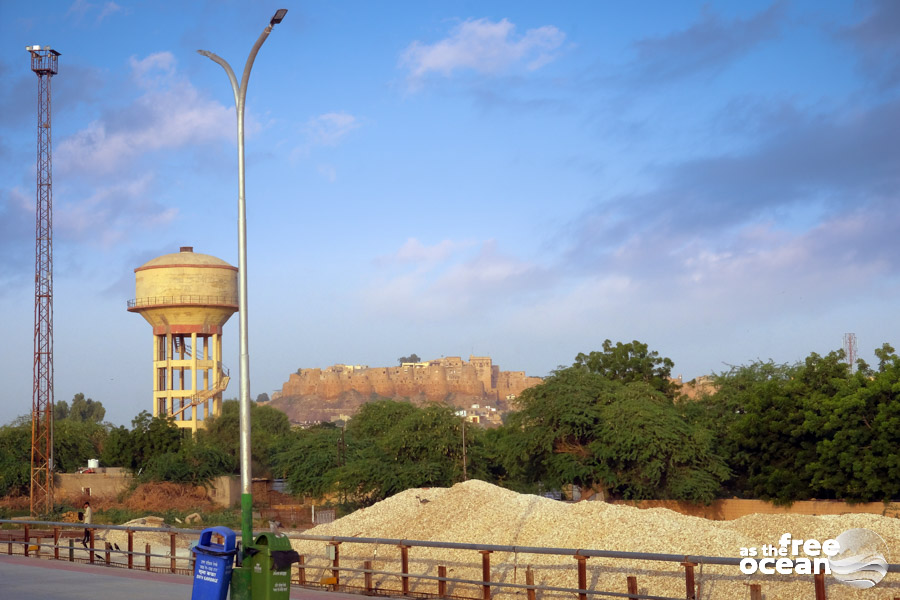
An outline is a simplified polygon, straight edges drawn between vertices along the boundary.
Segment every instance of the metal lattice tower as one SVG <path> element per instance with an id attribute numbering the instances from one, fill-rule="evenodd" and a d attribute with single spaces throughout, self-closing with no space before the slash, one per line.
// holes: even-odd
<path id="1" fill-rule="evenodd" d="M 845 333 L 843 337 L 843 347 L 847 361 L 850 367 L 851 374 L 855 372 L 858 355 L 858 350 L 856 334 L 854 333 Z"/>
<path id="2" fill-rule="evenodd" d="M 36 215 L 34 346 L 31 467 L 30 494 L 32 515 L 49 513 L 53 506 L 53 412 L 54 402 L 53 379 L 53 314 L 52 291 L 52 185 L 51 162 L 51 77 L 57 73 L 58 57 L 60 53 L 47 46 L 26 46 L 31 58 L 31 68 L 39 80 L 37 135 L 37 192 Z"/>

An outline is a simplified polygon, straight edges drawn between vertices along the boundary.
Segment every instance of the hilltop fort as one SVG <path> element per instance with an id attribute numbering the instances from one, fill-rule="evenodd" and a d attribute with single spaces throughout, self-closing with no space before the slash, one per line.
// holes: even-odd
<path id="1" fill-rule="evenodd" d="M 402 363 L 396 367 L 375 367 L 339 364 L 324 368 L 301 369 L 291 375 L 280 391 L 273 394 L 271 405 L 287 413 L 292 422 L 302 424 L 351 418 L 363 403 L 378 398 L 403 399 L 418 403 L 430 401 L 443 402 L 460 410 L 469 421 L 486 424 L 499 424 L 502 414 L 509 410 L 510 402 L 526 389 L 542 382 L 541 377 L 529 377 L 523 371 L 501 371 L 490 357 L 470 356 L 468 362 L 459 357 L 449 357 L 413 363 Z"/>

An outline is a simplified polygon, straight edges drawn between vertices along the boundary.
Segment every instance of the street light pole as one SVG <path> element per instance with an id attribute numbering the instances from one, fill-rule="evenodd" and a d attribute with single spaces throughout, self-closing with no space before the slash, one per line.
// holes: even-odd
<path id="1" fill-rule="evenodd" d="M 244 550 L 253 543 L 252 522 L 252 481 L 250 447 L 251 440 L 248 326 L 245 186 L 244 131 L 244 112 L 247 88 L 251 69 L 259 50 L 276 24 L 281 23 L 288 9 L 279 9 L 272 18 L 253 46 L 247 59 L 240 84 L 239 85 L 231 67 L 226 61 L 214 53 L 204 50 L 197 51 L 222 66 L 228 76 L 233 90 L 237 117 L 238 169 L 238 184 L 239 188 L 238 203 L 239 303 L 240 394 L 239 398 L 240 412 L 240 461 L 241 475 L 242 543 Z"/>

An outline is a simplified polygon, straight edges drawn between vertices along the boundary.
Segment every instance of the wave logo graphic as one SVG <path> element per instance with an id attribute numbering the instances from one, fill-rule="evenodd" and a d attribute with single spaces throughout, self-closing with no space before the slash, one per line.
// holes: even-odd
<path id="1" fill-rule="evenodd" d="M 883 579 L 887 572 L 887 563 L 885 556 L 887 549 L 885 541 L 876 533 L 867 529 L 858 528 L 845 531 L 835 538 L 839 545 L 840 549 L 838 553 L 828 559 L 832 575 L 840 582 L 856 588 L 865 589 L 873 587 Z"/>

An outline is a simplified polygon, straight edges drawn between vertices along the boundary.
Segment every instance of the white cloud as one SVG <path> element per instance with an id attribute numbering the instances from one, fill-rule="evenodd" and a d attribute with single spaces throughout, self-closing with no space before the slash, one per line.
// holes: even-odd
<path id="1" fill-rule="evenodd" d="M 95 23 L 100 23 L 105 18 L 118 12 L 123 12 L 122 7 L 113 1 L 107 1 L 101 5 L 89 2 L 85 0 L 76 0 L 70 6 L 65 16 L 74 16 L 77 21 L 82 21 L 90 12 L 99 11 Z"/>
<path id="2" fill-rule="evenodd" d="M 177 62 L 174 56 L 171 52 L 165 51 L 151 54 L 141 60 L 133 56 L 129 58 L 129 64 L 131 68 L 133 79 L 142 87 L 149 87 L 154 84 L 158 84 L 165 81 L 170 81 L 175 74 Z"/>
<path id="3" fill-rule="evenodd" d="M 565 38 L 565 34 L 554 26 L 546 26 L 527 30 L 523 36 L 515 36 L 515 25 L 505 19 L 495 23 L 485 18 L 474 20 L 468 20 L 455 27 L 448 37 L 432 44 L 415 41 L 408 46 L 401 56 L 401 64 L 409 69 L 409 79 L 414 83 L 432 72 L 447 77 L 459 70 L 470 70 L 482 74 L 495 75 L 521 64 L 528 70 L 536 70 L 554 59 L 554 52 L 559 49 Z"/>
<path id="4" fill-rule="evenodd" d="M 102 8 L 98 17 L 98 22 L 103 20 L 106 17 L 116 13 L 122 11 L 122 7 L 115 3 L 110 1 L 105 3 Z"/>
<path id="5" fill-rule="evenodd" d="M 472 246 L 475 242 L 467 241 L 458 242 L 450 240 L 444 240 L 432 246 L 423 245 L 417 238 L 408 238 L 396 253 L 388 257 L 384 257 L 378 261 L 384 263 L 390 262 L 407 263 L 433 263 L 442 261 L 451 257 L 454 252 Z"/>
<path id="6" fill-rule="evenodd" d="M 198 90 L 177 74 L 177 63 L 170 52 L 155 53 L 141 60 L 132 58 L 130 62 L 134 79 L 146 91 L 131 104 L 90 123 L 88 127 L 61 141 L 55 152 L 56 166 L 63 172 L 87 174 L 107 174 L 115 172 L 134 159 L 153 152 L 230 139 L 234 137 L 234 110 L 202 97 Z"/>
<path id="7" fill-rule="evenodd" d="M 177 208 L 163 206 L 153 200 L 153 187 L 154 178 L 150 175 L 145 175 L 136 179 L 119 182 L 104 186 L 97 187 L 91 195 L 72 203 L 62 203 L 57 209 L 59 234 L 64 238 L 88 241 L 103 247 L 110 247 L 134 235 L 137 230 L 155 227 L 169 223 L 178 215 Z"/>
<path id="8" fill-rule="evenodd" d="M 359 120 L 352 115 L 342 112 L 325 113 L 309 120 L 306 127 L 310 142 L 315 145 L 330 146 L 335 146 L 343 140 L 350 132 L 359 127 Z"/>
<path id="9" fill-rule="evenodd" d="M 556 279 L 554 274 L 543 266 L 506 255 L 498 251 L 495 242 L 491 240 L 480 243 L 445 241 L 433 246 L 425 246 L 415 239 L 410 237 L 394 255 L 376 260 L 376 266 L 390 267 L 377 273 L 377 280 L 364 291 L 362 302 L 372 311 L 380 315 L 405 315 L 428 320 L 442 319 L 476 313 L 488 316 L 495 308 L 518 302 L 537 291 L 553 285 Z"/>
<path id="10" fill-rule="evenodd" d="M 88 11 L 94 7 L 94 5 L 89 3 L 85 0 L 75 0 L 70 6 L 67 12 L 67 16 L 74 15 L 80 18 L 84 16 Z"/>
<path id="11" fill-rule="evenodd" d="M 308 158 L 315 147 L 334 147 L 338 145 L 354 130 L 360 127 L 360 120 L 355 116 L 345 112 L 329 112 L 309 119 L 303 128 L 304 142 L 292 150 L 291 159 L 295 161 Z M 328 171 L 334 172 L 334 168 L 328 165 L 319 165 L 318 169 L 320 174 L 329 179 Z M 321 169 L 325 166 L 325 172 Z"/>
<path id="12" fill-rule="evenodd" d="M 318 164 L 317 169 L 318 173 L 328 181 L 331 183 L 335 182 L 337 178 L 337 173 L 336 169 L 333 165 L 325 164 Z"/>

